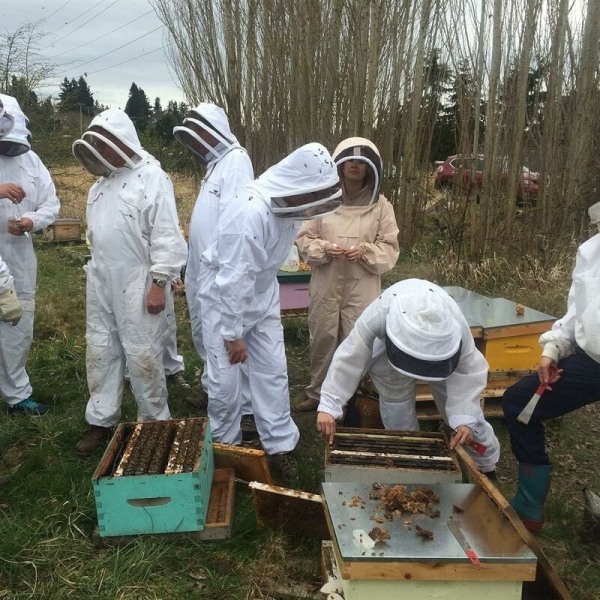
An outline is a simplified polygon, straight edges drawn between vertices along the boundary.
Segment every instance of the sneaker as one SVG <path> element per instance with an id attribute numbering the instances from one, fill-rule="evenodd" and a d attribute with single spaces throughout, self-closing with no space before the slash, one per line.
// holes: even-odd
<path id="1" fill-rule="evenodd" d="M 187 382 L 184 376 L 182 371 L 181 371 L 174 374 L 167 376 L 167 382 L 174 384 L 186 389 L 191 389 L 191 385 Z"/>
<path id="2" fill-rule="evenodd" d="M 292 482 L 297 477 L 297 464 L 292 452 L 284 452 L 269 456 L 270 463 L 276 473 L 281 476 L 283 481 L 288 484 Z"/>
<path id="3" fill-rule="evenodd" d="M 8 413 L 14 415 L 21 415 L 40 416 L 45 414 L 49 411 L 49 407 L 36 401 L 31 397 L 16 404 L 8 406 Z"/>
<path id="4" fill-rule="evenodd" d="M 84 437 L 79 441 L 75 448 L 76 454 L 81 457 L 86 457 L 91 455 L 99 448 L 110 438 L 111 428 L 92 425 L 89 425 Z"/>

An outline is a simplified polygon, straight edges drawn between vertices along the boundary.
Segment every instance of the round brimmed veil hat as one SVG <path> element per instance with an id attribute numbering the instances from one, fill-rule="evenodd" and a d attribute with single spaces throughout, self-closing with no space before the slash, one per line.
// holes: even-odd
<path id="1" fill-rule="evenodd" d="M 394 296 L 387 315 L 385 339 L 387 356 L 391 366 L 402 374 L 426 381 L 438 381 L 447 378 L 455 369 L 460 359 L 461 343 L 461 327 L 452 314 L 446 298 L 433 288 L 428 290 Z"/>

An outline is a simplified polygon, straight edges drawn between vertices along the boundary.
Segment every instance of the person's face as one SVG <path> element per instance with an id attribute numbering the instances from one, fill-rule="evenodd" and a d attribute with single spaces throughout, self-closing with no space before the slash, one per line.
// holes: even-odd
<path id="1" fill-rule="evenodd" d="M 86 139 L 99 153 L 107 162 L 117 168 L 123 167 L 125 163 L 124 159 L 109 145 L 99 138 L 95 136 L 90 136 Z M 101 135 L 112 142 L 128 156 L 132 156 L 133 152 L 111 133 L 99 127 L 94 127 L 89 131 L 94 131 Z"/>
<path id="2" fill-rule="evenodd" d="M 353 182 L 363 182 L 366 176 L 367 172 L 367 165 L 364 161 L 351 159 L 343 163 L 343 169 L 342 173 L 345 180 Z"/>
<path id="3" fill-rule="evenodd" d="M 216 147 L 219 142 L 215 137 L 206 130 L 195 123 L 189 121 L 184 125 L 194 132 L 212 148 Z M 188 145 L 197 153 L 204 157 L 210 152 L 207 148 L 192 136 L 186 136 Z"/>

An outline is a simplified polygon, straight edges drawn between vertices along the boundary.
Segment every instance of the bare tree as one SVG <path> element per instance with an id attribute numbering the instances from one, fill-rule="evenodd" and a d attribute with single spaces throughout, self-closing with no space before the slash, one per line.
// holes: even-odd
<path id="1" fill-rule="evenodd" d="M 20 80 L 21 87 L 25 93 L 30 93 L 39 88 L 42 83 L 54 74 L 55 66 L 46 62 L 41 55 L 39 49 L 39 44 L 46 34 L 39 31 L 35 23 L 29 23 L 23 25 L 13 32 L 0 33 L 0 92 L 10 92 L 13 78 Z"/>

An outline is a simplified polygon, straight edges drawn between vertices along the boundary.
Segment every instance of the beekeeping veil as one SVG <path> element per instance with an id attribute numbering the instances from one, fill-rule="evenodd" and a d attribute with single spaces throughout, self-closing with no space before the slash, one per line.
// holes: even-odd
<path id="1" fill-rule="evenodd" d="M 174 137 L 199 159 L 202 163 L 207 164 L 222 157 L 231 147 L 239 144 L 236 138 L 231 132 L 227 116 L 224 110 L 220 107 L 210 103 L 200 103 L 197 107 L 193 108 L 183 121 L 182 125 L 174 127 L 173 132 Z"/>
<path id="2" fill-rule="evenodd" d="M 351 160 L 358 160 L 367 164 L 367 174 L 365 178 L 365 187 L 371 188 L 371 204 L 375 202 L 378 198 L 380 193 L 382 174 L 382 162 L 381 157 L 377 148 L 370 140 L 360 137 L 354 137 L 341 141 L 333 153 L 333 158 L 337 166 L 341 167 L 344 162 Z"/>
<path id="3" fill-rule="evenodd" d="M 270 198 L 270 209 L 277 217 L 296 220 L 303 220 L 319 218 L 338 209 L 342 203 L 342 193 L 336 167 L 327 149 L 319 143 L 310 143 L 296 150 L 268 170 L 247 187 L 251 194 L 253 189 L 257 189 L 263 198 Z"/>
<path id="4" fill-rule="evenodd" d="M 28 128 L 28 122 L 16 99 L 10 96 L 0 94 L 0 155 L 10 157 L 18 156 L 27 152 L 31 149 L 31 134 Z"/>
<path id="5" fill-rule="evenodd" d="M 435 288 L 394 296 L 387 315 L 385 339 L 387 356 L 391 366 L 402 374 L 425 381 L 439 381 L 445 379 L 455 370 L 460 358 L 461 348 L 461 328 L 452 315 L 446 300 Z"/>
<path id="6" fill-rule="evenodd" d="M 89 127 L 80 139 L 76 140 L 71 147 L 75 157 L 87 171 L 94 175 L 105 176 L 121 168 L 133 168 L 140 161 L 143 150 L 133 123 L 124 111 L 117 109 L 108 109 L 96 116 L 91 122 Z"/>

